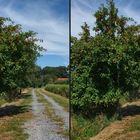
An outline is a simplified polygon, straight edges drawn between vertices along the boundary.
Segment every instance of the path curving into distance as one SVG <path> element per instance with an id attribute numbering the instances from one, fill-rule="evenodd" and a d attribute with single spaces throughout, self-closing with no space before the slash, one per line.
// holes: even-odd
<path id="1" fill-rule="evenodd" d="M 32 119 L 26 122 L 25 122 L 24 126 L 25 128 L 25 132 L 29 135 L 28 140 L 68 140 L 68 138 L 66 138 L 60 134 L 57 133 L 59 129 L 59 126 L 52 121 L 51 119 L 46 116 L 44 112 L 45 112 L 45 107 L 42 103 L 38 102 L 38 99 L 34 90 L 33 88 L 32 95 L 32 109 L 33 115 L 34 115 Z M 68 127 L 69 122 L 68 121 L 69 117 L 68 112 L 65 112 L 62 107 L 58 104 L 51 98 L 47 96 L 42 93 L 41 93 L 48 102 L 51 103 L 52 106 L 56 114 L 57 115 L 64 118 L 64 122 L 65 122 L 64 128 L 67 129 Z"/>

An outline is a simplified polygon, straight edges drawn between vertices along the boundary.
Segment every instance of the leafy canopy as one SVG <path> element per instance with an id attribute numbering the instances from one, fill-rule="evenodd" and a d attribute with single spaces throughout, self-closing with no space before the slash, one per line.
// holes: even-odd
<path id="1" fill-rule="evenodd" d="M 105 112 L 109 113 L 113 112 L 117 108 L 119 99 L 121 95 L 127 92 L 131 93 L 139 88 L 140 82 L 139 78 L 140 74 L 140 56 L 139 58 L 140 50 L 140 26 L 135 23 L 133 19 L 118 15 L 118 10 L 115 6 L 114 0 L 108 0 L 106 5 L 101 5 L 94 15 L 96 19 L 95 25 L 92 30 L 95 32 L 95 36 L 91 36 L 90 33 L 89 27 L 86 22 L 82 27 L 82 33 L 80 33 L 80 38 L 71 37 L 71 67 L 70 65 L 71 73 L 71 81 L 72 91 L 71 95 L 72 101 L 71 101 L 73 108 L 75 112 L 81 112 L 84 114 L 88 114 L 92 112 Z"/>
<path id="2" fill-rule="evenodd" d="M 40 40 L 36 38 L 36 33 L 32 31 L 28 31 L 26 32 L 22 31 L 22 29 L 21 25 L 15 24 L 9 19 L 8 18 L 0 17 L 0 93 L 2 93 L 8 95 L 10 98 L 11 96 L 11 95 L 16 93 L 17 89 L 20 88 L 27 86 L 27 78 L 30 70 L 34 65 L 37 58 L 40 54 L 40 50 L 41 51 L 44 49 L 38 45 L 37 46 L 37 42 Z"/>

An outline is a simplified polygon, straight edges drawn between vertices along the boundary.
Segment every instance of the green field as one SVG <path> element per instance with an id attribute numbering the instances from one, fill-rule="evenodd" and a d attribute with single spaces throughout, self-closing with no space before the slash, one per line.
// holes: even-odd
<path id="1" fill-rule="evenodd" d="M 60 95 L 68 98 L 69 96 L 69 85 L 63 84 L 47 84 L 45 88 L 45 90 L 52 92 L 56 94 L 59 94 Z"/>

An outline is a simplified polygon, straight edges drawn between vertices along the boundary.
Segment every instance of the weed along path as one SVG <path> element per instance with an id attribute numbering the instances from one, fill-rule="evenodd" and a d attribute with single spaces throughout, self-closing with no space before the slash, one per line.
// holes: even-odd
<path id="1" fill-rule="evenodd" d="M 66 127 L 68 127 L 68 120 L 66 119 L 67 115 L 66 113 L 61 111 L 59 114 L 58 114 L 58 110 L 61 110 L 61 107 L 52 99 L 48 97 L 42 93 L 38 93 L 40 94 L 40 96 L 38 95 L 37 91 L 33 89 L 32 94 L 32 106 L 33 118 L 30 120 L 26 122 L 25 122 L 24 126 L 25 128 L 25 132 L 29 135 L 28 140 L 68 140 L 68 137 L 67 137 L 60 133 L 60 131 L 61 127 L 60 127 L 59 123 L 55 123 L 47 114 L 45 111 L 48 111 L 45 108 L 44 102 L 41 102 L 40 98 L 41 99 L 43 97 L 44 99 L 42 101 L 47 100 L 50 104 L 52 107 L 52 108 L 57 115 L 61 115 L 59 116 L 65 118 L 64 125 L 66 130 Z"/>

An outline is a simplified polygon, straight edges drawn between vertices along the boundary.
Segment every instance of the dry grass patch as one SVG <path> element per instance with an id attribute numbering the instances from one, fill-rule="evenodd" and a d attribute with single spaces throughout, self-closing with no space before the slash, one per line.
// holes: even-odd
<path id="1" fill-rule="evenodd" d="M 2 111 L 1 113 L 0 111 L 0 139 L 5 140 L 26 140 L 28 136 L 29 135 L 25 134 L 23 126 L 24 122 L 32 117 L 32 114 L 30 110 L 31 97 L 29 93 L 32 91 L 30 90 L 28 90 L 28 93 L 24 93 L 22 98 L 13 102 L 4 104 L 3 107 L 0 108 Z"/>

